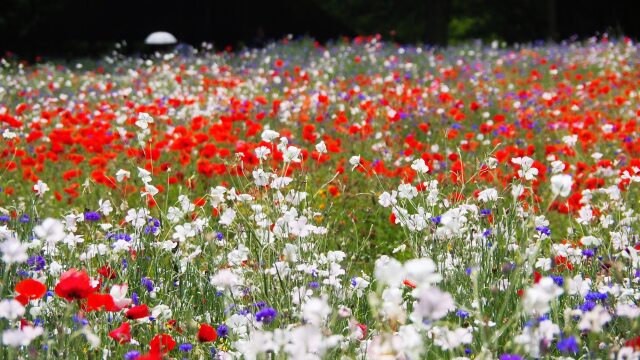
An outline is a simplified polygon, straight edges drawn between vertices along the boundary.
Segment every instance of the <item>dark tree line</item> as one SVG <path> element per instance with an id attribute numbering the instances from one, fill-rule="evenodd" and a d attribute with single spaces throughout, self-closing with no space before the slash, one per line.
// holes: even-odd
<path id="1" fill-rule="evenodd" d="M 28 0 L 0 0 L 0 51 L 11 51 L 26 57 L 38 55 L 62 56 L 97 55 L 111 48 L 116 41 L 125 40 L 134 48 L 140 47 L 145 36 L 151 31 L 164 30 L 174 33 L 180 41 L 196 45 L 203 41 L 213 42 L 218 49 L 227 46 L 257 46 L 290 33 L 299 36 L 309 35 L 321 41 L 336 39 L 344 35 L 349 36 L 378 33 L 389 39 L 400 42 L 419 42 L 434 45 L 440 45 L 472 39 L 500 39 L 511 43 L 544 40 L 560 40 L 575 36 L 584 37 L 608 30 L 613 36 L 623 34 L 633 37 L 640 36 L 640 21 L 636 20 L 638 1 L 634 0 L 346 0 L 265 0 L 260 1 L 232 0 Z"/>

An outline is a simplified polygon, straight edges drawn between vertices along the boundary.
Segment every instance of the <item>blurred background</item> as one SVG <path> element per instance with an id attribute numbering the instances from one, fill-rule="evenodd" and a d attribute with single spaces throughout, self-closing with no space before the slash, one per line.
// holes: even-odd
<path id="1" fill-rule="evenodd" d="M 563 40 L 573 38 L 583 38 L 607 32 L 612 37 L 623 35 L 636 39 L 640 33 L 640 22 L 637 18 L 640 1 L 636 0 L 430 0 L 274 0 L 270 1 L 214 0 L 0 0 L 0 54 L 12 53 L 22 58 L 54 57 L 97 56 L 112 50 L 115 42 L 126 40 L 128 51 L 135 52 L 144 48 L 144 39 L 151 32 L 161 30 L 171 32 L 181 42 L 198 46 L 204 41 L 214 44 L 216 50 L 230 47 L 260 46 L 289 34 L 295 37 L 310 36 L 321 42 L 336 40 L 343 36 L 381 34 L 384 39 L 404 43 L 422 43 L 427 45 L 442 46 L 474 39 L 501 40 L 511 43 Z"/>

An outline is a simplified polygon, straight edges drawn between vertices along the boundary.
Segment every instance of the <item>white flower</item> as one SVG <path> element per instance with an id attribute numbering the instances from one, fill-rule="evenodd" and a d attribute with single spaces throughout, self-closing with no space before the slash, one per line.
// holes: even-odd
<path id="1" fill-rule="evenodd" d="M 371 283 L 365 279 L 361 277 L 354 277 L 352 280 L 352 288 L 355 292 L 357 297 L 359 298 L 363 296 L 364 292 L 364 291 L 368 286 Z"/>
<path id="2" fill-rule="evenodd" d="M 551 177 L 551 189 L 554 196 L 560 196 L 565 197 L 570 194 L 573 183 L 572 176 L 565 174 L 558 174 Z"/>
<path id="3" fill-rule="evenodd" d="M 113 210 L 113 208 L 110 202 L 110 200 L 106 200 L 100 199 L 98 203 L 99 205 L 99 207 L 97 211 L 101 212 L 106 216 L 108 216 Z"/>
<path id="4" fill-rule="evenodd" d="M 28 259 L 27 253 L 28 245 L 21 243 L 15 236 L 9 235 L 4 242 L 0 243 L 0 251 L 3 254 L 2 259 L 5 264 L 9 265 L 15 263 L 22 263 Z"/>
<path id="5" fill-rule="evenodd" d="M 402 199 L 412 199 L 418 195 L 418 191 L 417 190 L 413 185 L 409 184 L 402 184 L 398 186 L 398 197 Z"/>
<path id="6" fill-rule="evenodd" d="M 511 193 L 514 198 L 515 199 L 519 198 L 524 192 L 525 189 L 523 185 L 519 184 L 512 184 L 512 188 Z"/>
<path id="7" fill-rule="evenodd" d="M 119 169 L 116 173 L 116 179 L 118 182 L 122 182 L 125 178 L 130 178 L 130 172 L 122 169 Z"/>
<path id="8" fill-rule="evenodd" d="M 321 326 L 327 318 L 331 312 L 331 307 L 327 303 L 325 299 L 317 298 L 311 298 L 305 302 L 302 307 L 302 315 L 303 319 L 312 324 L 317 326 Z"/>
<path id="9" fill-rule="evenodd" d="M 36 327 L 29 325 L 22 327 L 22 329 L 8 329 L 3 332 L 2 337 L 3 344 L 8 346 L 15 347 L 26 346 L 30 344 L 32 340 L 39 336 L 43 334 L 44 331 L 42 327 Z"/>
<path id="10" fill-rule="evenodd" d="M 379 204 L 386 208 L 397 203 L 396 196 L 397 198 L 397 193 L 395 190 L 390 194 L 387 192 L 382 193 L 379 197 L 378 200 Z"/>
<path id="11" fill-rule="evenodd" d="M 50 244 L 54 244 L 64 239 L 66 235 L 64 230 L 65 228 L 64 224 L 60 221 L 52 218 L 48 218 L 43 221 L 43 223 L 35 227 L 34 230 L 35 235 L 40 239 Z"/>
<path id="12" fill-rule="evenodd" d="M 478 194 L 478 200 L 483 202 L 494 201 L 498 199 L 498 194 L 497 190 L 493 188 L 489 188 L 482 191 Z"/>
<path id="13" fill-rule="evenodd" d="M 594 236 L 588 235 L 589 236 L 585 236 L 580 239 L 580 243 L 585 246 L 600 246 L 602 242 L 600 239 Z"/>
<path id="14" fill-rule="evenodd" d="M 375 263 L 374 275 L 377 280 L 383 284 L 393 287 L 399 287 L 405 279 L 405 272 L 404 268 L 400 262 L 395 259 L 389 257 L 383 254 Z"/>
<path id="15" fill-rule="evenodd" d="M 227 191 L 226 187 L 218 186 L 210 189 L 210 200 L 213 207 L 216 208 L 222 203 L 226 200 L 224 195 Z"/>
<path id="16" fill-rule="evenodd" d="M 519 157 L 510 159 L 512 163 L 520 165 L 522 167 L 518 171 L 518 176 L 527 180 L 531 180 L 535 178 L 538 174 L 538 168 L 532 167 L 534 160 L 530 158 L 525 156 L 526 157 Z"/>
<path id="17" fill-rule="evenodd" d="M 272 174 L 268 172 L 264 172 L 264 170 L 259 168 L 259 169 L 254 170 L 252 173 L 254 179 L 254 183 L 255 185 L 260 187 L 269 185 L 269 180 Z"/>
<path id="18" fill-rule="evenodd" d="M 544 277 L 536 284 L 535 284 L 530 288 L 526 290 L 523 303 L 525 311 L 532 314 L 542 315 L 550 310 L 550 302 L 559 296 L 563 293 L 563 289 L 557 286 L 552 277 Z"/>
<path id="19" fill-rule="evenodd" d="M 23 305 L 18 301 L 14 299 L 5 299 L 0 302 L 0 318 L 4 318 L 10 320 L 14 320 L 21 317 L 25 314 L 25 309 Z"/>
<path id="20" fill-rule="evenodd" d="M 411 167 L 414 170 L 419 173 L 426 173 L 429 171 L 429 167 L 426 165 L 425 161 L 421 158 L 413 161 Z"/>
<path id="21" fill-rule="evenodd" d="M 142 192 L 141 193 L 142 196 L 148 196 L 146 195 L 155 196 L 159 191 L 160 190 L 156 187 L 148 183 L 145 183 L 145 190 Z"/>
<path id="22" fill-rule="evenodd" d="M 154 121 L 152 117 L 149 114 L 142 112 L 138 114 L 138 117 L 135 123 L 135 125 L 142 129 L 147 129 L 149 123 L 153 123 Z"/>
<path id="23" fill-rule="evenodd" d="M 584 225 L 588 224 L 590 221 L 594 219 L 593 212 L 590 205 L 584 205 L 586 206 L 582 206 L 578 212 L 578 217 L 576 220 L 579 224 Z"/>
<path id="24" fill-rule="evenodd" d="M 625 304 L 619 304 L 616 308 L 616 313 L 618 316 L 625 317 L 632 319 L 636 318 L 640 316 L 640 309 L 639 307 L 635 305 Z"/>
<path id="25" fill-rule="evenodd" d="M 270 185 L 273 189 L 281 189 L 289 185 L 293 180 L 292 178 L 286 177 L 276 177 L 278 178 L 274 178 Z"/>
<path id="26" fill-rule="evenodd" d="M 470 328 L 464 328 L 460 327 L 452 331 L 447 328 L 437 327 L 439 328 L 434 328 L 434 333 L 435 337 L 434 340 L 434 344 L 440 347 L 444 350 L 451 350 L 456 348 L 463 344 L 470 344 L 473 339 L 472 333 Z"/>
<path id="27" fill-rule="evenodd" d="M 352 170 L 355 170 L 360 164 L 361 159 L 360 155 L 355 155 L 357 156 L 352 156 L 349 160 L 350 165 L 352 165 Z"/>
<path id="28" fill-rule="evenodd" d="M 439 288 L 431 287 L 424 287 L 418 291 L 416 300 L 414 303 L 413 311 L 411 315 L 411 320 L 417 324 L 423 324 L 437 320 L 447 315 L 447 314 L 455 305 L 452 297 L 449 293 L 441 291 Z"/>
<path id="29" fill-rule="evenodd" d="M 422 258 L 420 259 L 413 259 L 408 261 L 404 264 L 404 268 L 406 275 L 406 279 L 412 282 L 416 287 L 429 286 L 437 283 L 442 280 L 442 276 L 436 272 L 436 265 L 430 258 Z"/>
<path id="30" fill-rule="evenodd" d="M 602 305 L 598 304 L 590 311 L 584 314 L 578 324 L 578 329 L 583 331 L 600 332 L 605 324 L 609 322 L 612 318 L 608 312 Z"/>
<path id="31" fill-rule="evenodd" d="M 563 136 L 562 140 L 567 146 L 572 147 L 577 143 L 578 137 L 576 134 L 572 135 Z"/>
<path id="32" fill-rule="evenodd" d="M 81 331 L 89 343 L 91 349 L 96 349 L 100 344 L 100 338 L 91 331 L 89 326 L 84 326 Z"/>
<path id="33" fill-rule="evenodd" d="M 2 134 L 3 136 L 3 138 L 10 140 L 16 138 L 17 136 L 17 134 L 11 131 L 8 128 L 4 130 Z"/>
<path id="34" fill-rule="evenodd" d="M 231 289 L 237 286 L 242 284 L 241 279 L 229 269 L 222 269 L 216 273 L 211 279 L 211 284 L 220 290 Z"/>
<path id="35" fill-rule="evenodd" d="M 261 139 L 266 142 L 270 142 L 279 137 L 279 133 L 275 131 L 267 129 L 261 134 Z"/>
<path id="36" fill-rule="evenodd" d="M 272 151 L 268 148 L 264 146 L 259 146 L 261 147 L 258 147 L 254 150 L 257 158 L 262 161 L 267 159 L 267 154 L 268 156 L 271 152 Z"/>
<path id="37" fill-rule="evenodd" d="M 325 141 L 320 141 L 319 143 L 315 145 L 315 148 L 317 152 L 321 154 L 326 153 L 327 153 L 327 148 L 325 143 L 323 142 Z"/>
<path id="38" fill-rule="evenodd" d="M 193 211 L 195 208 L 195 204 L 192 203 L 187 196 L 183 195 L 178 196 L 178 203 L 179 201 L 182 211 L 182 212 L 187 213 Z"/>
<path id="39" fill-rule="evenodd" d="M 43 196 L 49 189 L 48 185 L 40 180 L 39 179 L 35 185 L 33 185 L 33 190 L 36 194 L 38 196 Z"/>
<path id="40" fill-rule="evenodd" d="M 235 347 L 240 351 L 245 359 L 250 360 L 256 360 L 260 354 L 265 354 L 275 349 L 275 344 L 273 341 L 273 333 L 264 331 L 253 331 L 250 337 L 239 340 L 234 343 Z"/>
<path id="41" fill-rule="evenodd" d="M 583 279 L 581 274 L 579 274 L 574 277 L 568 279 L 567 284 L 567 291 L 569 295 L 574 295 L 578 294 L 583 297 L 587 294 L 590 289 L 592 281 L 589 278 Z"/>
<path id="42" fill-rule="evenodd" d="M 535 267 L 544 271 L 546 271 L 550 270 L 552 266 L 552 262 L 550 258 L 538 258 L 535 264 Z"/>
<path id="43" fill-rule="evenodd" d="M 294 162 L 296 163 L 301 162 L 300 155 L 301 157 L 301 149 L 298 148 L 293 146 L 288 146 L 284 152 L 283 153 L 283 162 L 287 163 L 290 162 Z"/>
<path id="44" fill-rule="evenodd" d="M 136 209 L 129 209 L 125 218 L 125 221 L 130 224 L 135 228 L 139 229 L 146 225 L 148 220 L 149 214 L 148 209 L 144 208 L 140 208 Z"/>
<path id="45" fill-rule="evenodd" d="M 236 215 L 236 211 L 230 208 L 227 208 L 222 214 L 220 218 L 219 223 L 222 225 L 227 226 L 231 225 Z"/>
<path id="46" fill-rule="evenodd" d="M 148 183 L 152 181 L 151 172 L 148 171 L 148 170 L 138 167 L 137 166 L 138 172 L 138 177 L 141 179 L 144 184 Z"/>
<path id="47" fill-rule="evenodd" d="M 172 238 L 177 240 L 181 242 L 184 241 L 188 238 L 194 237 L 196 234 L 196 232 L 191 223 L 186 223 L 183 225 L 177 225 L 174 229 L 174 234 L 173 232 Z"/>
<path id="48" fill-rule="evenodd" d="M 551 163 L 552 168 L 552 172 L 555 174 L 561 173 L 565 168 L 565 163 L 559 160 L 556 160 Z"/>

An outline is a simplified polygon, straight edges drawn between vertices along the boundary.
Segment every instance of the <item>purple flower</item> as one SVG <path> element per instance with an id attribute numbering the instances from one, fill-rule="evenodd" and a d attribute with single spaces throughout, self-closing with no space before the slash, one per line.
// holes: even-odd
<path id="1" fill-rule="evenodd" d="M 46 265 L 46 261 L 45 260 L 42 256 L 38 255 L 31 257 L 27 259 L 27 263 L 30 268 L 35 271 L 39 271 L 43 269 Z"/>
<path id="2" fill-rule="evenodd" d="M 267 324 L 273 321 L 277 315 L 277 311 L 275 309 L 268 307 L 265 308 L 257 312 L 255 316 L 257 321 L 260 322 Z"/>
<path id="3" fill-rule="evenodd" d="M 500 354 L 499 360 L 523 360 L 525 359 L 521 356 L 517 354 L 502 354 L 501 356 Z"/>
<path id="4" fill-rule="evenodd" d="M 179 346 L 179 351 L 186 352 L 188 352 L 192 350 L 193 349 L 193 345 L 189 343 L 184 343 L 180 345 Z"/>
<path id="5" fill-rule="evenodd" d="M 577 353 L 579 349 L 578 343 L 577 342 L 574 336 L 569 336 L 571 337 L 561 339 L 558 343 L 557 346 L 558 350 L 563 353 Z"/>
<path id="6" fill-rule="evenodd" d="M 133 360 L 139 357 L 141 352 L 134 350 L 131 351 L 127 352 L 124 357 L 125 360 Z"/>
<path id="7" fill-rule="evenodd" d="M 84 217 L 85 221 L 96 221 L 100 220 L 101 217 L 99 213 L 90 211 L 88 211 L 84 213 Z"/>
<path id="8" fill-rule="evenodd" d="M 141 281 L 142 285 L 148 290 L 146 291 L 152 292 L 154 288 L 153 281 L 146 277 L 143 277 Z"/>
<path id="9" fill-rule="evenodd" d="M 220 324 L 216 330 L 219 337 L 224 338 L 228 335 L 228 328 L 225 324 Z"/>

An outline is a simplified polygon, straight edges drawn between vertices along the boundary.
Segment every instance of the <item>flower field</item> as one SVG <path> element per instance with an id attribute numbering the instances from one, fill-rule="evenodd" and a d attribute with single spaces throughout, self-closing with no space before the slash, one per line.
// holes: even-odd
<path id="1" fill-rule="evenodd" d="M 0 61 L 0 326 L 2 359 L 182 359 L 640 359 L 640 244 L 638 219 L 640 176 L 640 47 L 629 39 L 594 38 L 584 42 L 512 47 L 490 44 L 469 44 L 441 49 L 385 43 L 376 37 L 360 37 L 323 45 L 307 40 L 284 40 L 261 49 L 215 52 L 203 49 L 191 57 L 168 53 L 139 58 L 114 53 L 106 58 L 69 63 Z"/>

